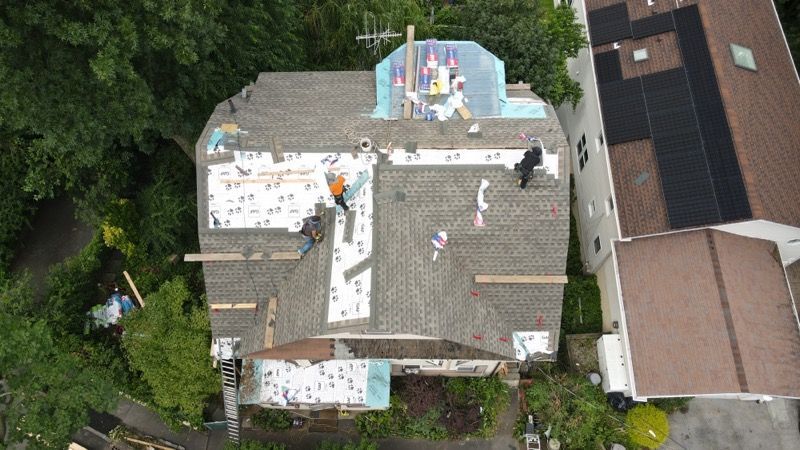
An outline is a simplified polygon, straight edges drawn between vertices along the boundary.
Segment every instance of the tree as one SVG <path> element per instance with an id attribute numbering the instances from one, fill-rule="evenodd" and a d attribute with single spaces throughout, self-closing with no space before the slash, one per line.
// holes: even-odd
<path id="1" fill-rule="evenodd" d="M 626 424 L 628 428 L 628 435 L 631 441 L 636 444 L 651 449 L 655 449 L 661 446 L 665 441 L 669 434 L 669 425 L 666 413 L 652 404 L 639 405 L 628 411 L 626 418 Z"/>
<path id="2" fill-rule="evenodd" d="M 23 150 L 27 163 L 23 187 L 37 198 L 51 197 L 62 188 L 79 195 L 87 207 L 97 208 L 124 190 L 129 181 L 127 176 L 139 151 L 151 155 L 159 137 L 176 141 L 191 158 L 194 150 L 190 144 L 199 133 L 214 105 L 242 88 L 261 71 L 295 69 L 302 62 L 302 51 L 297 34 L 301 23 L 298 11 L 291 0 L 221 1 L 182 0 L 178 2 L 109 1 L 105 2 L 65 2 L 58 0 L 37 0 L 25 3 L 9 2 L 0 3 L 0 77 L 5 85 L 0 98 L 0 127 L 17 136 L 24 136 L 29 143 Z"/>
<path id="3" fill-rule="evenodd" d="M 566 66 L 566 58 L 576 56 L 579 50 L 588 45 L 582 25 L 575 21 L 574 11 L 571 7 L 562 4 L 549 13 L 540 9 L 536 0 L 466 0 L 458 13 L 456 21 L 459 26 L 447 29 L 451 38 L 476 41 L 505 62 L 506 82 L 524 81 L 530 83 L 533 91 L 557 107 L 565 102 L 576 106 L 583 94 L 580 85 L 569 77 Z"/>
<path id="4" fill-rule="evenodd" d="M 800 0 L 774 0 L 776 8 L 782 24 L 784 32 L 796 66 L 800 71 Z"/>
<path id="5" fill-rule="evenodd" d="M 89 422 L 88 410 L 109 411 L 115 406 L 116 395 L 111 383 L 82 365 L 78 358 L 58 348 L 55 344 L 46 324 L 41 321 L 32 322 L 12 315 L 0 308 L 0 379 L 5 380 L 5 392 L 0 393 L 0 397 L 11 397 L 11 403 L 6 411 L 6 428 L 10 433 L 8 443 L 19 443 L 27 440 L 27 448 L 66 447 L 70 441 L 71 435 Z"/>
<path id="6" fill-rule="evenodd" d="M 141 372 L 143 379 L 152 389 L 156 406 L 172 412 L 193 424 L 202 423 L 202 411 L 209 396 L 220 391 L 219 378 L 211 368 L 211 359 L 208 353 L 209 327 L 206 305 L 193 303 L 185 281 L 179 277 L 163 284 L 157 292 L 147 297 L 145 308 L 136 311 L 123 318 L 121 322 L 126 331 L 122 344 L 132 368 Z"/>

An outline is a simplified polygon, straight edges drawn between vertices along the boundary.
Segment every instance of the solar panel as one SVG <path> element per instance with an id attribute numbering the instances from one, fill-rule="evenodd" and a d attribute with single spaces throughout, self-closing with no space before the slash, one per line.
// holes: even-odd
<path id="1" fill-rule="evenodd" d="M 631 30 L 634 39 L 639 39 L 650 36 L 655 35 L 674 30 L 675 26 L 671 12 L 666 12 L 641 19 L 632 21 L 631 24 Z"/>
<path id="2" fill-rule="evenodd" d="M 588 13 L 588 18 L 590 38 L 592 46 L 600 45 L 631 37 L 631 28 L 626 3 L 620 3 L 610 6 L 594 10 Z"/>
<path id="3" fill-rule="evenodd" d="M 601 109 L 605 126 L 607 144 L 611 145 L 650 137 L 650 131 L 641 83 L 641 79 L 636 78 L 614 81 L 598 85 L 601 102 Z"/>
<path id="4" fill-rule="evenodd" d="M 721 220 L 726 221 L 748 218 L 752 216 L 725 111 L 706 38 L 697 5 L 674 10 L 676 30 L 697 116 L 699 120 L 699 128 L 704 144 L 704 149 L 720 210 Z"/>
<path id="5" fill-rule="evenodd" d="M 595 67 L 598 83 L 604 83 L 621 80 L 623 78 L 621 64 L 619 54 L 619 50 L 613 50 L 594 55 Z"/>
<path id="6" fill-rule="evenodd" d="M 641 77 L 642 84 L 662 186 L 669 221 L 672 228 L 679 228 L 699 225 L 720 221 L 719 212 L 711 177 L 709 173 L 697 120 L 687 79 L 682 67 Z"/>

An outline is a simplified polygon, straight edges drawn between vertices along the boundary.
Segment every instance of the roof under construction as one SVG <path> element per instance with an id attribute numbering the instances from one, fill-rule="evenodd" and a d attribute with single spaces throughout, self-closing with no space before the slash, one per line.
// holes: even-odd
<path id="1" fill-rule="evenodd" d="M 452 357 L 455 348 L 511 360 L 515 355 L 514 338 L 534 340 L 530 332 L 547 331 L 543 353 L 556 351 L 559 329 L 569 223 L 569 179 L 566 167 L 566 141 L 551 106 L 541 105 L 541 118 L 476 117 L 466 121 L 457 113 L 446 121 L 383 119 L 371 117 L 379 101 L 376 72 L 302 72 L 298 73 L 262 73 L 245 93 L 218 104 L 197 144 L 199 237 L 202 253 L 236 257 L 206 258 L 203 264 L 214 337 L 242 337 L 241 355 L 317 337 L 348 334 L 354 340 L 362 333 L 385 333 L 383 341 L 399 334 L 441 339 L 453 345 L 426 348 L 427 357 Z M 529 145 L 519 134 L 541 138 L 544 147 L 543 164 L 524 191 L 517 186 L 511 168 Z M 323 210 L 323 240 L 301 259 L 291 257 L 305 240 L 297 231 L 304 217 Z M 354 190 L 349 214 L 335 209 L 323 175 L 327 170 L 343 175 Z M 484 200 L 490 207 L 483 212 L 484 226 L 474 226 L 476 196 L 482 180 L 490 182 Z M 446 230 L 449 242 L 434 262 L 431 236 Z M 503 96 L 537 100 L 528 89 L 502 85 Z M 351 349 L 329 359 L 372 357 Z M 480 132 L 468 135 L 467 130 L 476 123 Z M 365 150 L 359 144 L 364 137 L 371 141 Z M 471 81 L 467 72 L 464 92 Z M 493 276 L 515 276 L 509 280 Z M 283 354 L 275 359 L 292 359 Z"/>

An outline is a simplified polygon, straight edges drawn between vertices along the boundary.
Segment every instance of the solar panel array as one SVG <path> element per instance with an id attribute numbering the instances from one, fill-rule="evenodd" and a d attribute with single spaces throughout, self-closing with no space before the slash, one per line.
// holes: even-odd
<path id="1" fill-rule="evenodd" d="M 631 22 L 631 30 L 634 39 L 640 39 L 646 37 L 655 35 L 674 30 L 675 26 L 672 13 L 671 12 L 667 12 L 636 20 Z"/>
<path id="2" fill-rule="evenodd" d="M 674 229 L 752 217 L 711 57 L 697 6 L 691 6 L 628 23 L 628 33 L 619 18 L 627 18 L 627 10 L 624 3 L 590 12 L 590 31 L 594 46 L 632 36 L 636 39 L 675 30 L 677 35 L 684 66 L 678 68 L 623 80 L 619 50 L 595 54 L 595 66 L 607 141 L 611 145 L 641 139 L 652 138 L 670 225 Z"/>
<path id="3" fill-rule="evenodd" d="M 700 119 L 699 126 L 712 180 L 714 184 L 722 221 L 728 221 L 751 217 L 751 212 L 725 111 L 706 38 L 703 29 L 698 7 L 694 6 L 678 9 L 674 12 L 676 20 L 676 30 L 697 115 Z"/>
<path id="4" fill-rule="evenodd" d="M 588 17 L 590 39 L 593 46 L 601 45 L 631 37 L 631 27 L 627 7 L 625 3 L 621 3 L 610 6 L 590 11 L 589 10 Z"/>

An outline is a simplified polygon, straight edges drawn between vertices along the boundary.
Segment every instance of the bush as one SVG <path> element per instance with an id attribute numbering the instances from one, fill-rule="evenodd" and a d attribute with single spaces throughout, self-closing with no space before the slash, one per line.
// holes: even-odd
<path id="1" fill-rule="evenodd" d="M 668 415 L 680 410 L 681 413 L 686 413 L 689 408 L 689 403 L 693 397 L 675 397 L 673 398 L 666 398 L 654 399 L 648 402 L 653 404 L 663 411 Z"/>
<path id="2" fill-rule="evenodd" d="M 665 441 L 669 434 L 669 425 L 666 413 L 652 404 L 639 405 L 628 411 L 625 422 L 628 428 L 628 436 L 631 442 L 640 446 L 651 449 L 655 449 L 661 446 Z"/>
<path id="3" fill-rule="evenodd" d="M 625 437 L 621 430 L 620 423 L 623 417 L 610 407 L 602 390 L 592 384 L 582 376 L 572 374 L 558 373 L 543 377 L 534 378 L 534 383 L 524 392 L 529 413 L 538 415 L 542 423 L 552 426 L 551 436 L 560 440 L 565 448 L 585 449 L 602 447 L 606 448 L 613 442 L 622 442 Z M 524 423 L 528 418 L 523 413 L 518 422 Z M 524 429 L 522 424 L 517 430 Z"/>
<path id="4" fill-rule="evenodd" d="M 27 157 L 25 148 L 29 144 L 20 138 L 0 134 L 0 148 L 3 154 L 0 160 L 0 190 L 3 194 L 0 198 L 0 271 L 4 270 L 13 257 L 20 233 L 24 227 L 29 226 L 29 218 L 33 216 L 35 205 L 33 195 L 23 190 L 24 186 L 24 176 L 20 175 L 27 172 Z"/>
<path id="5" fill-rule="evenodd" d="M 281 431 L 289 429 L 292 424 L 292 417 L 287 411 L 283 410 L 265 408 L 254 414 L 251 418 L 252 423 L 254 426 L 266 431 Z"/>
<path id="6" fill-rule="evenodd" d="M 228 440 L 222 450 L 286 450 L 286 445 L 278 443 L 272 442 L 263 442 L 251 440 L 243 440 L 238 446 L 234 443 Z"/>
<path id="7" fill-rule="evenodd" d="M 358 442 L 339 443 L 337 442 L 327 441 L 321 442 L 316 448 L 316 450 L 378 450 L 378 445 L 375 443 L 366 440 L 362 440 Z"/>
<path id="8" fill-rule="evenodd" d="M 600 292 L 595 275 L 588 276 L 569 276 L 569 281 L 564 288 L 564 300 L 562 312 L 562 323 L 563 335 L 581 333 L 593 333 L 602 331 L 602 314 Z"/>

